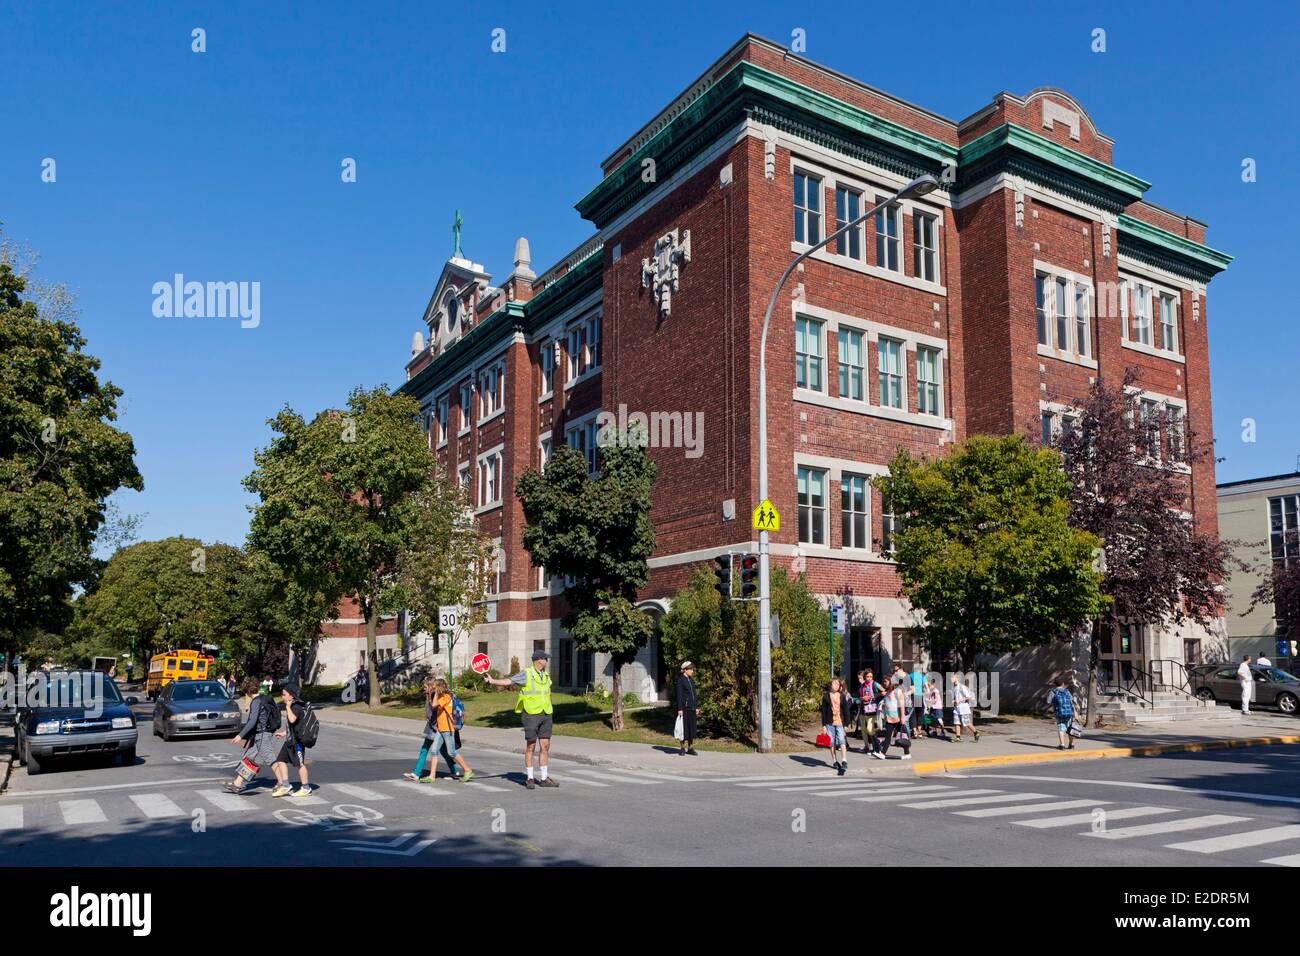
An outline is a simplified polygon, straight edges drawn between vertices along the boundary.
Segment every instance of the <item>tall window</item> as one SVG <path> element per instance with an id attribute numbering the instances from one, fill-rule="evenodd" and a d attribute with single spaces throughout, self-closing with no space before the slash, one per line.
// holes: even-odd
<path id="1" fill-rule="evenodd" d="M 504 399 L 504 362 L 498 362 L 481 372 L 479 378 L 480 406 L 480 419 L 484 419 L 495 413 L 502 408 Z"/>
<path id="2" fill-rule="evenodd" d="M 938 416 L 940 413 L 941 369 L 939 350 L 927 347 L 918 347 L 916 354 L 917 365 L 918 413 Z"/>
<path id="3" fill-rule="evenodd" d="M 881 517 L 881 549 L 883 553 L 892 554 L 896 551 L 895 537 L 899 527 L 890 497 L 882 494 Z"/>
<path id="4" fill-rule="evenodd" d="M 901 208 L 897 205 L 890 205 L 879 210 L 875 215 L 876 237 L 876 263 L 878 267 L 894 271 L 901 271 Z M 882 201 L 886 197 L 881 197 L 878 201 Z"/>
<path id="5" fill-rule="evenodd" d="M 572 427 L 566 431 L 566 441 L 569 447 L 580 451 L 586 460 L 589 474 L 595 474 L 598 466 L 597 423 L 594 419 L 584 424 Z"/>
<path id="6" fill-rule="evenodd" d="M 796 386 L 819 391 L 823 389 L 823 323 L 819 321 L 799 316 L 796 320 Z"/>
<path id="7" fill-rule="evenodd" d="M 1051 346 L 1048 313 L 1049 289 L 1050 277 L 1043 273 L 1037 273 L 1035 280 L 1037 327 L 1038 333 L 1038 344 L 1045 346 Z"/>
<path id="8" fill-rule="evenodd" d="M 797 172 L 794 176 L 794 190 L 793 213 L 795 242 L 813 244 L 821 240 L 821 178 Z"/>
<path id="9" fill-rule="evenodd" d="M 480 507 L 498 503 L 501 499 L 501 479 L 502 457 L 501 453 L 496 453 L 481 460 L 479 464 L 479 503 Z"/>
<path id="10" fill-rule="evenodd" d="M 470 426 L 470 419 L 472 403 L 472 387 L 470 383 L 465 383 L 460 386 L 459 395 L 459 406 L 460 410 L 459 423 L 459 428 L 461 432 L 467 431 Z"/>
<path id="11" fill-rule="evenodd" d="M 466 494 L 470 493 L 471 479 L 470 465 L 467 463 L 459 466 L 458 473 L 458 483 L 461 490 Z"/>
<path id="12" fill-rule="evenodd" d="M 845 548 L 854 548 L 865 549 L 869 547 L 870 524 L 868 510 L 870 487 L 867 478 L 860 475 L 844 474 L 841 478 L 841 546 Z"/>
<path id="13" fill-rule="evenodd" d="M 1068 350 L 1069 342 L 1068 302 L 1070 295 L 1069 288 L 1070 284 L 1066 279 L 1058 277 L 1055 281 L 1055 322 L 1056 340 L 1055 344 L 1057 349 Z"/>
<path id="14" fill-rule="evenodd" d="M 1184 412 L 1181 407 L 1171 405 L 1168 409 L 1167 424 L 1170 461 L 1181 464 L 1185 458 L 1185 433 Z"/>
<path id="15" fill-rule="evenodd" d="M 837 186 L 835 199 L 836 205 L 836 219 L 835 226 L 836 232 L 848 223 L 857 219 L 861 214 L 861 193 L 843 186 Z M 859 226 L 839 236 L 835 241 L 835 250 L 837 254 L 857 260 L 862 259 L 861 236 L 861 227 Z"/>
<path id="16" fill-rule="evenodd" d="M 914 275 L 918 278 L 933 282 L 938 281 L 937 230 L 937 217 L 927 214 L 918 212 L 913 215 Z"/>
<path id="17" fill-rule="evenodd" d="M 863 333 L 849 329 L 841 328 L 838 333 L 839 389 L 839 396 L 859 401 L 864 400 L 864 380 Z"/>
<path id="18" fill-rule="evenodd" d="M 553 393 L 554 383 L 555 359 L 555 342 L 548 340 L 543 340 L 539 347 L 539 363 L 541 374 L 541 395 Z"/>
<path id="19" fill-rule="evenodd" d="M 1269 499 L 1271 556 L 1276 561 L 1288 562 L 1300 556 L 1300 540 L 1297 536 L 1300 526 L 1298 522 L 1298 512 L 1300 512 L 1300 495 L 1292 494 Z"/>
<path id="20" fill-rule="evenodd" d="M 588 366 L 587 341 L 587 330 L 585 324 L 580 323 L 568 329 L 566 346 L 567 358 L 567 381 L 572 381 L 587 370 Z"/>
<path id="21" fill-rule="evenodd" d="M 1122 341 L 1127 341 L 1131 338 L 1129 303 L 1129 282 L 1121 277 L 1118 284 L 1119 298 L 1119 310 L 1121 322 Z"/>
<path id="22" fill-rule="evenodd" d="M 542 439 L 539 443 L 539 465 L 540 469 L 544 470 L 551 457 L 552 451 L 552 439 L 550 437 Z"/>
<path id="23" fill-rule="evenodd" d="M 1157 402 L 1149 399 L 1141 399 L 1139 403 L 1139 409 L 1143 448 L 1146 455 L 1157 462 L 1160 458 L 1160 438 L 1159 407 Z"/>
<path id="24" fill-rule="evenodd" d="M 445 395 L 438 400 L 437 407 L 437 423 L 436 440 L 438 444 L 446 443 L 448 436 L 449 396 Z"/>
<path id="25" fill-rule="evenodd" d="M 1134 337 L 1137 342 L 1146 345 L 1152 345 L 1151 298 L 1151 289 L 1147 286 L 1138 282 L 1135 287 L 1134 303 L 1135 323 Z"/>
<path id="26" fill-rule="evenodd" d="M 799 539 L 800 543 L 819 544 L 826 544 L 826 471 L 799 466 L 797 475 Z"/>
<path id="27" fill-rule="evenodd" d="M 903 360 L 904 342 L 881 336 L 878 343 L 879 401 L 880 406 L 901 409 L 905 408 L 903 373 Z"/>
<path id="28" fill-rule="evenodd" d="M 1047 411 L 1040 412 L 1041 430 L 1041 439 L 1044 446 L 1051 445 L 1055 436 L 1054 431 L 1054 413 Z"/>
<path id="29" fill-rule="evenodd" d="M 1166 351 L 1177 352 L 1176 322 L 1176 303 L 1174 297 L 1162 293 L 1159 297 L 1161 335 L 1160 348 Z"/>
<path id="30" fill-rule="evenodd" d="M 1082 283 L 1076 283 L 1074 290 L 1075 350 L 1080 356 L 1086 356 L 1090 354 L 1090 333 L 1091 303 L 1090 290 L 1088 286 Z"/>
<path id="31" fill-rule="evenodd" d="M 602 364 L 602 318 L 600 314 L 596 314 L 586 319 L 588 362 L 590 368 L 600 368 Z"/>

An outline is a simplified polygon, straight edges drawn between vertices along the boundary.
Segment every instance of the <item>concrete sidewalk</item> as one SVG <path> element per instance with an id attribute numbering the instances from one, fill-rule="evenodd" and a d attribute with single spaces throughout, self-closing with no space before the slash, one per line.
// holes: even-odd
<path id="1" fill-rule="evenodd" d="M 1238 722 L 1212 721 L 1172 724 L 1159 728 L 1107 728 L 1091 731 L 1070 751 L 1058 751 L 1054 723 L 1039 718 L 1003 718 L 981 727 L 981 741 L 954 743 L 920 737 L 914 743 L 911 761 L 898 760 L 896 747 L 886 761 L 871 760 L 861 752 L 861 742 L 850 735 L 850 775 L 930 774 L 981 766 L 1133 756 L 1224 748 L 1300 743 L 1300 719 L 1277 714 L 1257 713 Z M 829 769 L 829 751 L 810 747 L 807 751 L 769 754 L 701 751 L 697 757 L 680 757 L 675 747 L 564 736 L 559 724 L 549 752 L 558 759 L 630 769 L 667 771 L 702 776 L 798 775 L 812 769 Z M 321 722 L 418 738 L 423 734 L 423 720 L 367 714 L 321 704 L 317 709 Z M 522 731 L 468 726 L 461 733 L 468 754 L 477 749 L 524 753 Z"/>

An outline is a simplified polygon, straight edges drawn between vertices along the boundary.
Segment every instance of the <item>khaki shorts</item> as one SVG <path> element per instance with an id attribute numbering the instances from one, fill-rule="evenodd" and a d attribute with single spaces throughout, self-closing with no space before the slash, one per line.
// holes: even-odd
<path id="1" fill-rule="evenodd" d="M 531 743 L 535 742 L 539 739 L 549 740 L 552 735 L 552 715 L 543 713 L 539 714 L 532 714 L 524 713 L 522 717 L 523 727 L 526 742 Z"/>

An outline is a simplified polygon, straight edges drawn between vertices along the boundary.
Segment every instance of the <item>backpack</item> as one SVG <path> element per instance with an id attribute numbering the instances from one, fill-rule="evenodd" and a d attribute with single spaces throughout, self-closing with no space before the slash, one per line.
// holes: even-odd
<path id="1" fill-rule="evenodd" d="M 274 732 L 279 729 L 281 721 L 279 709 L 274 700 L 268 695 L 263 694 L 254 699 L 261 703 L 256 728 L 259 732 Z M 264 722 L 262 714 L 266 715 Z"/>
<path id="2" fill-rule="evenodd" d="M 1068 717 L 1073 716 L 1074 711 L 1073 700 L 1068 690 L 1064 688 L 1059 688 L 1054 690 L 1054 698 L 1053 703 L 1057 716 L 1062 717 Z"/>
<path id="3" fill-rule="evenodd" d="M 319 732 L 319 721 L 310 702 L 302 701 L 300 704 L 302 711 L 294 725 L 294 735 L 298 742 L 305 748 L 312 748 L 318 740 Z"/>
<path id="4" fill-rule="evenodd" d="M 457 731 L 461 730 L 464 725 L 464 707 L 463 703 L 457 695 L 452 692 L 452 709 L 451 718 L 453 729 Z"/>

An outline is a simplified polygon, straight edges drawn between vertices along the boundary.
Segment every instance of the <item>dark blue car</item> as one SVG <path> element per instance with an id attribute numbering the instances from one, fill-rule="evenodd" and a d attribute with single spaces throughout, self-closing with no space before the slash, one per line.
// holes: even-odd
<path id="1" fill-rule="evenodd" d="M 119 755 L 125 767 L 135 762 L 137 738 L 136 718 L 128 706 L 139 701 L 134 697 L 123 699 L 113 679 L 102 673 L 93 671 L 57 671 L 49 674 L 39 673 L 30 679 L 16 719 L 16 738 L 19 762 L 26 766 L 28 775 L 38 774 L 52 761 L 93 754 Z"/>

